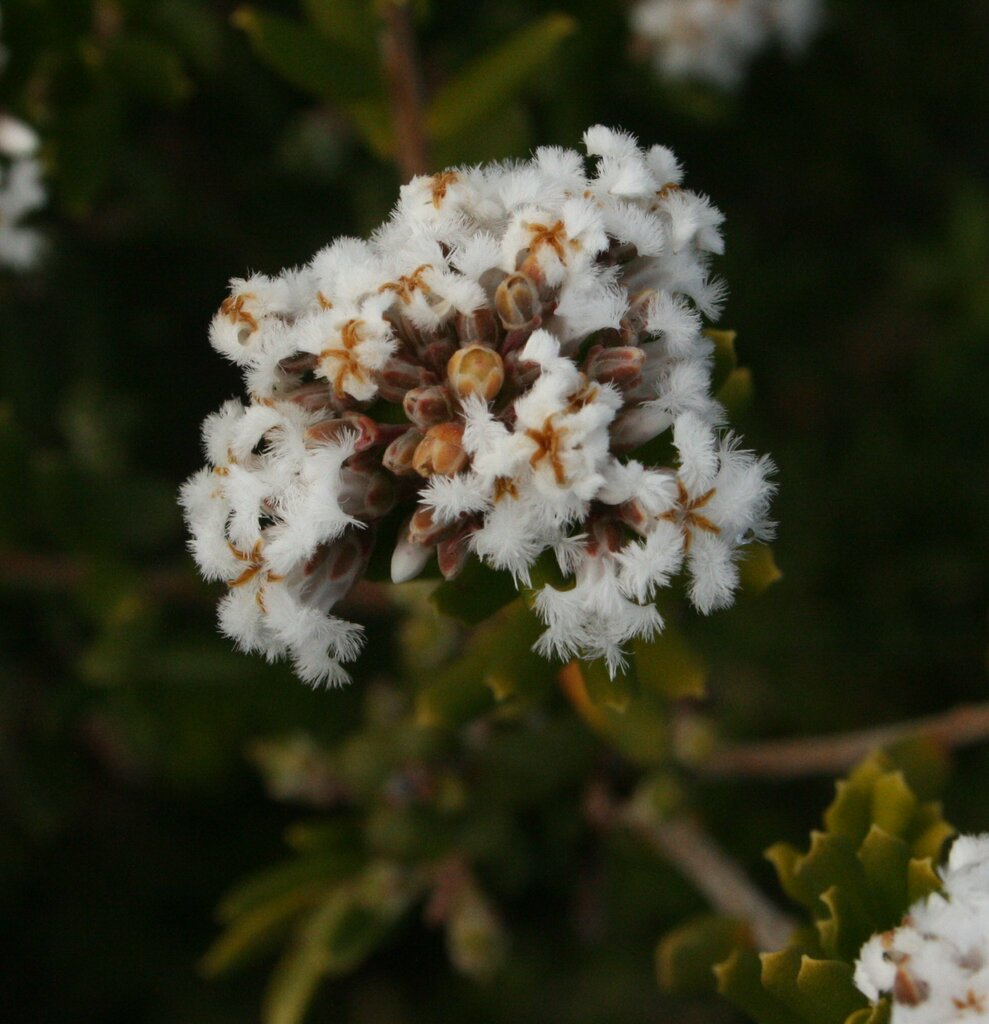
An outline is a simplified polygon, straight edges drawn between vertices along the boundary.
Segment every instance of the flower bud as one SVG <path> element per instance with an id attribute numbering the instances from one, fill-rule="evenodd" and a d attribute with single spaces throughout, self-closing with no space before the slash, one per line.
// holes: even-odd
<path id="1" fill-rule="evenodd" d="M 449 391 L 444 385 L 435 385 L 428 387 L 414 388 L 407 393 L 403 401 L 403 408 L 408 419 L 417 427 L 424 431 L 433 426 L 450 420 L 453 415 L 453 401 Z"/>
<path id="2" fill-rule="evenodd" d="M 641 348 L 629 346 L 606 348 L 597 346 L 590 351 L 585 362 L 585 371 L 590 378 L 603 383 L 612 383 L 623 389 L 636 383 L 640 378 L 641 371 L 645 358 L 645 353 Z"/>
<path id="3" fill-rule="evenodd" d="M 413 579 L 420 574 L 425 567 L 433 553 L 433 548 L 422 544 L 411 538 L 407 530 L 401 533 L 394 549 L 391 561 L 391 578 L 394 583 L 402 583 Z"/>
<path id="4" fill-rule="evenodd" d="M 395 504 L 395 486 L 393 481 L 385 472 L 345 467 L 341 471 L 341 481 L 340 506 L 350 516 L 365 519 L 375 519 L 384 517 Z"/>
<path id="5" fill-rule="evenodd" d="M 306 352 L 298 352 L 279 361 L 278 368 L 289 376 L 301 376 L 314 370 L 317 362 L 317 355 Z"/>
<path id="6" fill-rule="evenodd" d="M 416 471 L 413 464 L 414 454 L 424 435 L 417 429 L 410 428 L 390 443 L 383 453 L 382 462 L 383 467 L 398 476 L 414 475 Z"/>
<path id="7" fill-rule="evenodd" d="M 491 348 L 497 347 L 499 337 L 499 327 L 493 311 L 485 305 L 468 314 L 458 314 L 455 320 L 456 331 L 462 347 L 479 344 Z"/>
<path id="8" fill-rule="evenodd" d="M 447 364 L 447 375 L 451 390 L 461 399 L 477 394 L 488 403 L 497 396 L 501 389 L 505 379 L 504 365 L 501 357 L 495 350 L 478 345 L 473 345 L 455 352 Z"/>
<path id="9" fill-rule="evenodd" d="M 620 323 L 620 331 L 622 339 L 625 344 L 636 344 L 647 328 L 647 323 L 650 309 L 657 295 L 655 289 L 644 289 L 631 297 L 628 309 Z"/>
<path id="10" fill-rule="evenodd" d="M 536 283 L 526 275 L 521 273 L 512 273 L 498 287 L 495 293 L 495 305 L 500 319 L 506 330 L 518 330 L 530 324 L 540 315 L 542 308 Z"/>
<path id="11" fill-rule="evenodd" d="M 408 534 L 410 540 L 423 546 L 432 547 L 441 541 L 456 535 L 464 526 L 461 520 L 450 523 L 437 523 L 433 510 L 429 507 L 420 505 L 409 521 Z"/>
<path id="12" fill-rule="evenodd" d="M 462 424 L 450 421 L 431 427 L 416 449 L 413 460 L 414 469 L 424 478 L 434 475 L 453 476 L 468 464 L 468 456 L 462 447 L 464 428 Z"/>
<path id="13" fill-rule="evenodd" d="M 467 540 L 474 529 L 461 529 L 456 535 L 438 543 L 437 548 L 437 559 L 440 572 L 446 580 L 451 580 L 457 577 L 462 571 L 470 557 L 471 553 Z"/>
<path id="14" fill-rule="evenodd" d="M 398 357 L 391 357 L 379 373 L 379 394 L 386 401 L 401 402 L 408 391 L 434 383 L 434 378 L 425 368 Z"/>

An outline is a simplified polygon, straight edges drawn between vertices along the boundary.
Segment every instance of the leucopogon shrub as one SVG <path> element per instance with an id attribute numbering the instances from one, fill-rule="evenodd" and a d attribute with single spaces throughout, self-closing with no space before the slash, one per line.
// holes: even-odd
<path id="1" fill-rule="evenodd" d="M 36 229 L 21 223 L 26 217 L 44 205 L 46 195 L 42 179 L 42 166 L 38 156 L 40 141 L 34 130 L 23 122 L 9 115 L 0 107 L 0 266 L 15 270 L 27 270 L 38 262 L 42 249 L 42 237 Z M 6 53 L 0 48 L 0 72 L 6 59 Z"/>
<path id="2" fill-rule="evenodd" d="M 711 392 L 714 345 L 704 330 L 704 317 L 718 314 L 725 287 L 709 273 L 710 256 L 722 252 L 721 215 L 708 199 L 683 188 L 680 164 L 662 145 L 645 151 L 627 134 L 597 125 L 584 135 L 592 172 L 577 151 L 543 147 L 528 161 L 445 171 L 407 183 L 389 220 L 368 240 L 339 238 L 299 269 L 235 280 L 210 329 L 211 344 L 243 369 L 248 401 L 231 400 L 204 422 L 207 465 L 184 484 L 180 495 L 202 574 L 230 585 L 219 607 L 220 628 L 245 650 L 290 657 L 299 676 L 310 683 L 340 684 L 362 644 L 362 629 L 331 611 L 363 574 L 378 543 L 391 547 L 391 576 L 397 582 L 412 579 L 432 563 L 449 579 L 472 557 L 534 589 L 534 607 L 545 626 L 536 648 L 547 656 L 603 658 L 613 673 L 623 664 L 623 645 L 663 628 L 654 595 L 682 570 L 689 574 L 689 600 L 703 613 L 728 605 L 738 584 L 737 558 L 745 543 L 770 536 L 771 462 L 743 449 Z M 537 560 L 552 553 L 563 580 L 534 583 Z M 672 465 L 651 464 L 656 449 L 672 456 Z"/>
<path id="3" fill-rule="evenodd" d="M 779 41 L 788 53 L 799 53 L 817 30 L 821 17 L 821 0 L 643 0 L 630 11 L 631 28 L 642 51 L 650 56 L 657 73 L 662 78 L 699 80 L 727 90 L 738 85 L 751 59 L 773 41 Z"/>

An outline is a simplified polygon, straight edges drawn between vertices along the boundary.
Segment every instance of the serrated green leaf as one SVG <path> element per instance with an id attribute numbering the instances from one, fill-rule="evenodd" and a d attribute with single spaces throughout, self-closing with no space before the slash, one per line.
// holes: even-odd
<path id="1" fill-rule="evenodd" d="M 817 960 L 805 955 L 801 960 L 797 978 L 797 987 L 807 1007 L 811 1008 L 822 1024 L 845 1020 L 849 1015 L 867 1006 L 867 999 L 856 987 L 853 980 L 853 969 L 850 964 L 831 960 Z"/>
<path id="2" fill-rule="evenodd" d="M 880 776 L 875 782 L 873 788 L 871 813 L 872 821 L 892 835 L 905 835 L 918 808 L 918 802 L 901 772 L 895 771 Z"/>
<path id="3" fill-rule="evenodd" d="M 714 915 L 701 915 L 669 933 L 659 943 L 656 950 L 656 971 L 660 987 L 665 991 L 680 995 L 697 995 L 716 992 L 717 984 L 714 967 L 729 957 L 735 949 L 751 945 L 751 936 L 746 923 Z"/>
<path id="4" fill-rule="evenodd" d="M 377 21 L 373 8 L 373 0 L 303 0 L 304 8 L 314 27 L 325 37 L 357 53 L 373 59 L 375 54 Z"/>
<path id="5" fill-rule="evenodd" d="M 910 858 L 910 848 L 904 840 L 890 834 L 874 823 L 858 851 L 858 857 L 863 867 L 867 880 L 875 895 L 883 916 L 879 928 L 890 928 L 899 921 L 908 908 L 907 875 Z"/>
<path id="6" fill-rule="evenodd" d="M 746 949 L 736 949 L 729 958 L 714 968 L 719 993 L 748 1015 L 757 1024 L 807 1024 L 803 1018 L 763 985 L 761 960 L 754 951 Z"/>
<path id="7" fill-rule="evenodd" d="M 911 904 L 941 889 L 941 880 L 930 858 L 911 859 L 908 868 L 908 878 L 907 882 L 908 896 L 908 902 Z"/>
<path id="8" fill-rule="evenodd" d="M 802 859 L 802 855 L 798 849 L 791 844 L 780 842 L 766 849 L 764 855 L 774 867 L 782 889 L 792 899 L 811 911 L 816 905 L 818 893 L 799 875 L 797 868 Z"/>
<path id="9" fill-rule="evenodd" d="M 857 897 L 852 889 L 836 884 L 821 894 L 820 900 L 827 909 L 827 917 L 816 922 L 821 948 L 826 956 L 843 960 L 854 960 L 860 948 L 871 935 L 885 926 L 881 915 L 875 908 L 875 899 L 871 897 L 867 903 Z"/>
<path id="10" fill-rule="evenodd" d="M 473 129 L 516 95 L 526 83 L 543 69 L 561 42 L 575 30 L 576 22 L 568 15 L 555 13 L 527 26 L 481 57 L 438 90 L 427 110 L 426 119 L 428 135 L 435 140 L 446 140 Z"/>
<path id="11" fill-rule="evenodd" d="M 323 99 L 345 104 L 364 100 L 374 93 L 377 85 L 376 69 L 368 62 L 334 41 L 316 33 L 302 23 L 247 7 L 237 9 L 232 18 L 233 23 L 245 32 L 255 52 L 264 63 L 295 87 Z"/>

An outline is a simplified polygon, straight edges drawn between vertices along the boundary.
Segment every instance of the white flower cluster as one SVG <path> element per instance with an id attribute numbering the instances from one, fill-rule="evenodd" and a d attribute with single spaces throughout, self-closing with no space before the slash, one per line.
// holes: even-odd
<path id="1" fill-rule="evenodd" d="M 204 424 L 208 465 L 183 485 L 182 496 L 197 561 L 206 576 L 230 583 L 219 610 L 222 630 L 246 649 L 291 657 L 304 680 L 338 682 L 360 646 L 360 629 L 329 612 L 364 571 L 376 541 L 393 545 L 392 579 L 411 580 L 435 557 L 442 575 L 451 579 L 474 556 L 528 587 L 536 559 L 555 556 L 568 588 L 541 587 L 534 606 L 547 627 L 538 647 L 546 655 L 604 657 L 614 672 L 630 639 L 653 636 L 663 625 L 652 599 L 683 568 L 690 574 L 690 600 L 704 613 L 732 602 L 740 545 L 769 534 L 770 466 L 722 431 L 723 410 L 711 395 L 712 347 L 701 318 L 716 315 L 724 289 L 708 275 L 709 254 L 721 252 L 720 214 L 706 198 L 683 189 L 681 168 L 668 148 L 642 150 L 630 135 L 598 126 L 584 136 L 593 171 L 577 151 L 543 147 L 529 161 L 446 171 L 406 184 L 391 217 L 370 240 L 339 239 L 298 270 L 236 281 L 212 323 L 211 344 L 242 368 L 251 403 L 230 402 Z M 668 431 L 673 466 L 656 467 L 629 456 Z"/>
<path id="2" fill-rule="evenodd" d="M 42 250 L 41 236 L 35 229 L 23 226 L 21 220 L 44 204 L 45 192 L 42 181 L 42 168 L 38 158 L 39 140 L 35 132 L 24 123 L 0 111 L 0 266 L 18 270 L 28 269 L 36 263 Z M 0 51 L 0 67 L 6 55 Z"/>
<path id="3" fill-rule="evenodd" d="M 631 12 L 631 26 L 640 43 L 652 55 L 657 74 L 670 79 L 698 79 L 728 90 L 738 84 L 750 59 L 774 39 L 778 39 L 789 53 L 799 52 L 815 32 L 821 17 L 820 0 L 642 0 Z"/>
<path id="4" fill-rule="evenodd" d="M 854 976 L 857 987 L 872 1001 L 888 995 L 892 1003 L 892 1024 L 937 1024 L 989 1020 L 989 835 L 959 837 L 952 847 L 946 869 L 942 869 L 943 894 L 934 894 L 913 905 L 899 928 L 873 937 L 861 949 Z"/>

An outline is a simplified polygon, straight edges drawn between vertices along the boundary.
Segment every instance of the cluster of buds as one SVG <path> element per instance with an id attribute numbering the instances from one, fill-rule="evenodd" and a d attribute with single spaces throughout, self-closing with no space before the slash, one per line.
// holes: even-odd
<path id="1" fill-rule="evenodd" d="M 203 428 L 208 463 L 181 490 L 195 556 L 205 575 L 230 584 L 220 606 L 220 627 L 244 648 L 290 659 L 308 682 L 341 682 L 361 643 L 361 629 L 330 612 L 363 573 L 377 544 L 390 544 L 392 580 L 408 581 L 433 564 L 449 580 L 474 557 L 530 588 L 536 559 L 554 556 L 569 585 L 537 589 L 533 605 L 547 627 L 538 647 L 546 655 L 604 657 L 614 672 L 622 663 L 624 644 L 662 628 L 653 597 L 683 567 L 690 573 L 690 600 L 704 612 L 730 603 L 738 580 L 736 561 L 741 545 L 768 534 L 769 462 L 743 450 L 723 428 L 724 411 L 711 394 L 712 343 L 703 330 L 703 315 L 716 316 L 724 288 L 707 273 L 710 254 L 721 252 L 720 214 L 708 200 L 681 187 L 682 171 L 669 149 L 643 150 L 625 133 L 595 126 L 584 135 L 593 171 L 576 151 L 544 147 L 525 163 L 450 170 L 406 184 L 391 218 L 369 241 L 338 239 L 300 270 L 234 281 L 210 328 L 213 347 L 242 367 L 250 402 L 228 402 Z M 633 455 L 668 431 L 675 465 L 650 467 Z"/>
<path id="2" fill-rule="evenodd" d="M 46 197 L 42 181 L 42 168 L 38 158 L 39 140 L 36 134 L 29 126 L 0 110 L 0 266 L 16 270 L 25 270 L 36 264 L 42 250 L 42 239 L 36 229 L 22 225 L 23 219 L 43 205 Z M 0 51 L 0 65 L 6 56 Z"/>
<path id="3" fill-rule="evenodd" d="M 989 835 L 959 837 L 953 845 L 946 868 L 941 871 L 943 890 L 913 905 L 899 928 L 872 937 L 861 949 L 855 972 L 855 984 L 871 1000 L 889 997 L 892 1007 L 892 1024 L 952 1024 L 989 1019 Z"/>
<path id="4" fill-rule="evenodd" d="M 816 30 L 821 18 L 820 0 L 642 0 L 631 11 L 631 24 L 639 50 L 652 58 L 657 74 L 667 79 L 695 79 L 726 89 L 737 86 L 750 60 L 773 40 L 778 40 L 787 52 L 796 53 L 802 49 Z"/>

